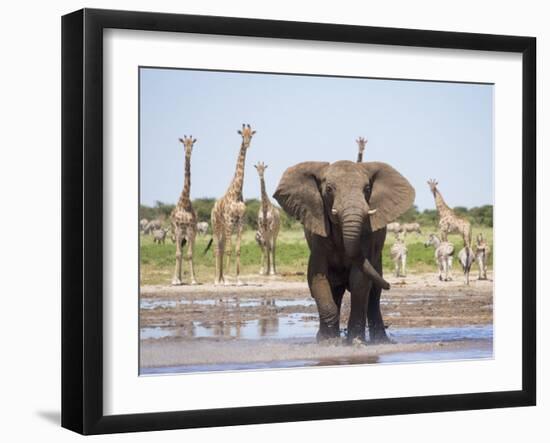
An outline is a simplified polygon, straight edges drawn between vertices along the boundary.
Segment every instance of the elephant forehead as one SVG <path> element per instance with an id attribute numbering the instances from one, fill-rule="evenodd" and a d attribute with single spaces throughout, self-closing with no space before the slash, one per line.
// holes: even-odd
<path id="1" fill-rule="evenodd" d="M 351 183 L 358 185 L 368 182 L 369 178 L 363 169 L 359 168 L 357 163 L 346 161 L 339 161 L 331 164 L 327 171 L 326 175 L 327 181 L 342 182 Z"/>

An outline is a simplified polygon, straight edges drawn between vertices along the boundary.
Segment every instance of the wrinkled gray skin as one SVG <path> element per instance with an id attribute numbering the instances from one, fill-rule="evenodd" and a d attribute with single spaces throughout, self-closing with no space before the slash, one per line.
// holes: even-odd
<path id="1" fill-rule="evenodd" d="M 302 222 L 310 252 L 308 268 L 308 284 L 319 311 L 320 325 L 317 337 L 319 341 L 340 337 L 340 308 L 343 295 L 346 289 L 351 292 L 351 310 L 348 326 L 348 342 L 365 341 L 366 322 L 368 318 L 370 340 L 374 342 L 388 341 L 380 309 L 381 289 L 389 289 L 389 284 L 382 278 L 382 251 L 386 235 L 386 225 L 393 221 L 408 209 L 414 201 L 415 191 L 407 180 L 391 166 L 378 162 L 357 163 L 348 161 L 341 161 L 331 164 L 324 162 L 304 162 L 287 169 L 283 175 L 274 196 L 284 210 Z"/>

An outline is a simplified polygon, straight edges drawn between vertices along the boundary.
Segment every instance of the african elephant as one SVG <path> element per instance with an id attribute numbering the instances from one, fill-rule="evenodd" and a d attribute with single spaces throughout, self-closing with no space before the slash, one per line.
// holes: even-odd
<path id="1" fill-rule="evenodd" d="M 357 163 L 349 161 L 339 161 L 331 164 L 324 162 L 303 162 L 289 168 L 284 172 L 274 196 L 285 211 L 302 222 L 310 252 L 307 276 L 309 289 L 316 302 L 320 320 L 317 341 L 340 338 L 340 308 L 343 295 L 346 289 L 351 292 L 351 310 L 347 331 L 348 344 L 358 340 L 364 343 L 367 317 L 371 342 L 388 341 L 380 309 L 381 290 L 391 286 L 382 278 L 382 251 L 386 235 L 386 225 L 404 213 L 414 203 L 415 191 L 408 181 L 392 167 L 384 163 L 376 162 Z"/>

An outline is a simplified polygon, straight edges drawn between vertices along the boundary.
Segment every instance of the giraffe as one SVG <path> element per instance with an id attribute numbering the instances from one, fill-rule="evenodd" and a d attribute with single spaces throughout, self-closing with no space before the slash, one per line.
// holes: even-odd
<path id="1" fill-rule="evenodd" d="M 189 262 L 191 285 L 197 284 L 195 277 L 193 263 L 193 250 L 196 234 L 196 215 L 191 203 L 190 196 L 191 174 L 190 170 L 191 156 L 193 146 L 196 141 L 193 137 L 184 135 L 184 138 L 179 140 L 184 146 L 185 154 L 184 186 L 177 204 L 171 213 L 170 217 L 171 225 L 171 233 L 176 245 L 176 262 L 174 275 L 172 281 L 172 285 L 182 285 L 182 249 L 187 242 L 187 253 L 185 259 Z"/>
<path id="2" fill-rule="evenodd" d="M 362 137 L 359 137 L 356 141 L 356 142 L 358 145 L 358 150 L 357 163 L 361 163 L 363 159 L 363 153 L 365 149 L 366 144 L 368 141 L 368 140 Z"/>
<path id="3" fill-rule="evenodd" d="M 236 243 L 235 247 L 236 261 L 236 281 L 238 285 L 242 284 L 239 277 L 240 273 L 240 248 L 242 233 L 245 221 L 245 215 L 246 207 L 243 201 L 242 193 L 246 152 L 250 145 L 251 140 L 256 131 L 252 130 L 249 124 L 247 125 L 243 124 L 242 129 L 238 131 L 242 138 L 241 146 L 238 157 L 234 176 L 226 192 L 222 198 L 216 201 L 211 213 L 211 223 L 213 234 L 216 271 L 214 285 L 225 283 L 223 268 L 223 256 L 225 251 L 227 257 L 228 267 L 230 262 L 232 249 L 231 240 L 232 235 L 236 230 Z"/>
<path id="4" fill-rule="evenodd" d="M 439 216 L 439 227 L 442 241 L 447 241 L 447 237 L 449 233 L 457 233 L 462 236 L 465 248 L 471 248 L 471 225 L 469 221 L 456 215 L 452 209 L 446 204 L 440 192 L 437 188 L 438 182 L 433 179 L 428 180 L 428 184 L 433 195 L 434 195 L 435 203 Z"/>
<path id="5" fill-rule="evenodd" d="M 470 263 L 470 255 L 474 256 L 471 247 L 471 225 L 469 221 L 456 215 L 452 209 L 446 204 L 440 192 L 437 188 L 438 183 L 435 179 L 431 179 L 427 182 L 431 191 L 434 196 L 436 206 L 439 216 L 439 227 L 442 241 L 446 243 L 448 234 L 454 232 L 458 233 L 462 236 L 464 245 L 464 263 Z"/>
<path id="6" fill-rule="evenodd" d="M 275 254 L 276 241 L 280 227 L 280 214 L 278 208 L 274 207 L 270 201 L 266 191 L 264 175 L 265 169 L 269 166 L 259 161 L 255 166 L 257 170 L 260 179 L 261 193 L 261 207 L 258 213 L 258 230 L 256 238 L 262 250 L 262 266 L 260 272 L 262 275 L 267 274 L 272 275 L 276 275 Z M 258 238 L 262 239 L 259 242 Z"/>

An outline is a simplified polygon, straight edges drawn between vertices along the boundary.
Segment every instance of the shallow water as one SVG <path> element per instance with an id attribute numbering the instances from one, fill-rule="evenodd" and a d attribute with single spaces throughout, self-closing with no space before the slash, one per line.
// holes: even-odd
<path id="1" fill-rule="evenodd" d="M 446 328 L 401 328 L 388 331 L 388 335 L 398 344 L 412 344 L 411 350 L 385 353 L 381 355 L 364 355 L 360 357 L 339 356 L 334 358 L 284 359 L 266 362 L 231 362 L 169 366 L 162 367 L 142 368 L 141 374 L 145 375 L 179 373 L 221 371 L 249 370 L 273 368 L 288 368 L 353 364 L 376 364 L 478 359 L 493 358 L 493 325 Z M 258 321 L 252 321 L 238 328 L 234 325 L 225 331 L 240 339 L 230 342 L 233 346 L 242 346 L 244 353 L 250 347 L 256 346 L 268 347 L 272 343 L 277 343 L 290 349 L 294 346 L 315 346 L 315 334 L 317 330 L 317 321 L 300 322 L 299 316 L 294 315 L 280 320 L 278 329 L 263 329 Z M 216 339 L 221 337 L 213 329 L 197 326 L 194 331 L 199 337 Z M 166 337 L 164 328 L 145 328 L 150 330 L 146 336 L 158 338 Z M 414 344 L 431 344 L 435 346 L 425 351 L 416 350 Z M 460 342 L 459 348 L 447 349 L 443 346 L 455 342 Z M 212 341 L 220 347 L 227 346 L 227 342 Z M 202 345 L 197 343 L 197 348 Z"/>
<path id="2" fill-rule="evenodd" d="M 381 364 L 493 358 L 493 328 L 491 324 L 482 325 L 443 327 L 398 327 L 401 315 L 408 316 L 405 305 L 429 306 L 429 313 L 437 318 L 432 309 L 443 301 L 452 303 L 458 294 L 417 294 L 381 301 L 391 306 L 385 314 L 392 326 L 387 329 L 388 336 L 397 344 L 392 351 L 392 344 L 380 351 L 380 346 L 356 348 L 352 346 L 338 346 L 330 348 L 316 344 L 316 337 L 319 324 L 315 300 L 301 293 L 297 296 L 283 295 L 278 297 L 253 294 L 242 296 L 231 293 L 211 296 L 207 298 L 190 294 L 177 299 L 142 298 L 139 304 L 148 321 L 140 330 L 140 337 L 144 346 L 145 364 L 140 373 L 145 375 L 198 372 L 247 370 L 357 364 Z"/>

